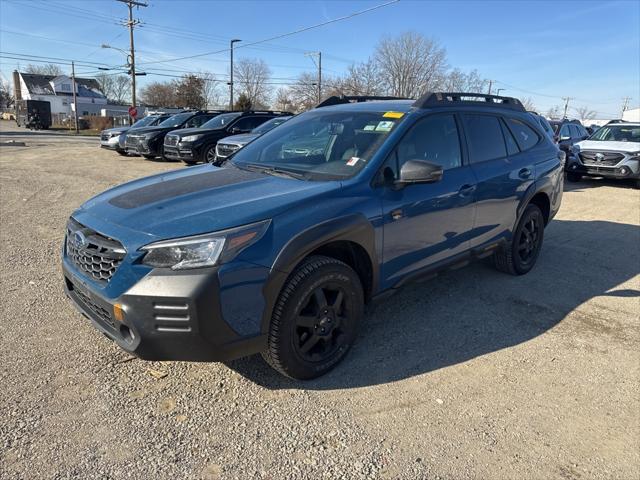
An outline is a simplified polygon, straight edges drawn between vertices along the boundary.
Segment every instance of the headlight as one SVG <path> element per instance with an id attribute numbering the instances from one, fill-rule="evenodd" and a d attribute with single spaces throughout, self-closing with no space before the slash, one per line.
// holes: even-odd
<path id="1" fill-rule="evenodd" d="M 191 135 L 183 137 L 182 137 L 181 141 L 186 142 L 192 142 L 196 141 L 202 137 L 204 135 L 200 134 L 195 134 L 197 135 Z"/>
<path id="2" fill-rule="evenodd" d="M 212 266 L 229 261 L 246 248 L 259 240 L 264 234 L 268 228 L 270 220 L 263 221 L 231 229 L 213 233 L 162 241 L 150 244 L 140 249 L 146 252 L 142 260 L 143 264 L 157 268 L 170 268 L 174 270 L 179 270 Z"/>

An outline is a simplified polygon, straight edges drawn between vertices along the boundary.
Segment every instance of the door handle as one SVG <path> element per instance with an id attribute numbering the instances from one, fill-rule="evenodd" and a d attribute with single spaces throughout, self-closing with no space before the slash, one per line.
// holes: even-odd
<path id="1" fill-rule="evenodd" d="M 531 175 L 532 173 L 530 169 L 528 168 L 524 168 L 520 170 L 518 174 L 520 178 L 524 179 L 528 179 Z"/>
<path id="2" fill-rule="evenodd" d="M 476 190 L 476 186 L 467 184 L 462 186 L 459 191 L 459 195 L 463 197 L 469 196 L 470 195 Z"/>

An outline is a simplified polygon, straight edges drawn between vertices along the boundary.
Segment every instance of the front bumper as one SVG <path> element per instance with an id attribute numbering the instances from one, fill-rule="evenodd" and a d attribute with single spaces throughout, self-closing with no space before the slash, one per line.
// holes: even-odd
<path id="1" fill-rule="evenodd" d="M 163 151 L 166 158 L 173 160 L 180 160 L 190 162 L 196 161 L 197 157 L 193 150 L 190 146 L 186 146 L 176 145 L 172 146 L 165 144 Z"/>
<path id="2" fill-rule="evenodd" d="M 160 272 L 152 271 L 118 298 L 111 300 L 100 295 L 92 285 L 75 272 L 65 259 L 63 266 L 65 292 L 79 311 L 92 322 L 94 326 L 128 352 L 145 360 L 225 361 L 256 353 L 266 348 L 266 335 L 248 337 L 239 335 L 224 321 L 220 301 L 220 290 L 217 267 L 202 269 L 188 273 L 167 271 Z M 116 304 L 124 311 L 122 320 L 117 320 L 113 310 Z"/>
<path id="3" fill-rule="evenodd" d="M 102 149 L 103 148 L 113 150 L 118 150 L 119 148 L 119 136 L 114 136 L 116 137 L 111 137 L 107 139 L 103 137 L 101 137 L 100 145 Z"/>
<path id="4" fill-rule="evenodd" d="M 566 171 L 572 173 L 576 173 L 588 176 L 597 176 L 606 178 L 621 179 L 636 179 L 640 178 L 640 163 L 636 160 L 629 160 L 619 163 L 614 166 L 606 166 L 586 165 L 582 163 L 576 155 L 571 154 L 567 163 Z"/>

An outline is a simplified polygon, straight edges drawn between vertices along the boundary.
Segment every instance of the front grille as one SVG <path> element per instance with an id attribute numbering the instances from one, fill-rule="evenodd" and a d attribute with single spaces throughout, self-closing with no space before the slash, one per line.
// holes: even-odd
<path id="1" fill-rule="evenodd" d="M 219 143 L 216 147 L 216 155 L 219 157 L 225 158 L 229 156 L 241 148 L 240 147 L 239 145 L 231 144 L 221 144 Z"/>
<path id="2" fill-rule="evenodd" d="M 116 330 L 116 325 L 109 312 L 105 309 L 99 305 L 92 301 L 90 297 L 78 289 L 73 287 L 73 292 L 81 303 L 89 310 L 100 320 Z"/>
<path id="3" fill-rule="evenodd" d="M 140 137 L 139 137 L 132 135 L 127 135 L 125 141 L 126 148 L 127 147 L 137 148 L 140 142 Z"/>
<path id="4" fill-rule="evenodd" d="M 613 166 L 617 165 L 620 161 L 624 159 L 624 154 L 616 152 L 604 152 L 588 151 L 584 151 L 579 153 L 580 159 L 584 165 L 605 166 Z"/>
<path id="5" fill-rule="evenodd" d="M 167 135 L 165 136 L 164 145 L 171 146 L 176 146 L 178 143 L 179 137 L 175 135 Z"/>
<path id="6" fill-rule="evenodd" d="M 77 268 L 100 282 L 108 282 L 116 271 L 126 255 L 126 251 L 120 242 L 116 241 L 78 223 L 75 219 L 70 219 L 67 225 L 66 255 Z"/>

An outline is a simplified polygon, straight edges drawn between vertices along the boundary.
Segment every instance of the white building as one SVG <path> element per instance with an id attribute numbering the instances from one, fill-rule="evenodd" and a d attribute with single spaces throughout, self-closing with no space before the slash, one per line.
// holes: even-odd
<path id="1" fill-rule="evenodd" d="M 72 112 L 73 98 L 72 81 L 70 77 L 65 75 L 55 76 L 47 75 L 31 74 L 13 71 L 15 99 L 50 101 L 52 114 L 63 114 L 68 115 Z M 100 89 L 98 82 L 94 79 L 80 78 L 76 77 L 75 84 L 79 115 L 93 115 L 109 102 Z"/>
<path id="2" fill-rule="evenodd" d="M 635 122 L 640 122 L 640 108 L 636 108 L 634 109 L 629 109 L 624 111 L 623 114 L 622 119 L 626 121 Z"/>

